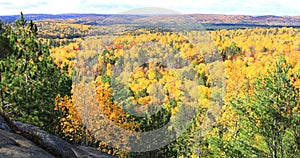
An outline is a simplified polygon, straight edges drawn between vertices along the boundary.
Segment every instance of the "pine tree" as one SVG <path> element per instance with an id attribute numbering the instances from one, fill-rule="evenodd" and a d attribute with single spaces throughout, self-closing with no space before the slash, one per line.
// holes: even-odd
<path id="1" fill-rule="evenodd" d="M 7 35 L 1 38 L 0 44 L 5 43 L 7 52 L 5 55 L 1 56 L 0 66 L 0 79 L 1 99 L 2 109 L 7 112 L 12 119 L 34 124 L 49 130 L 54 130 L 54 128 L 58 122 L 60 112 L 54 110 L 55 97 L 59 94 L 62 96 L 66 95 L 70 95 L 71 85 L 71 79 L 66 76 L 55 64 L 50 55 L 49 50 L 37 37 L 37 26 L 32 21 L 28 22 L 25 20 L 22 12 L 20 19 L 16 21 L 15 25 L 7 28 L 3 31 L 6 33 L 0 35 Z M 9 39 L 9 45 L 5 40 L 5 39 Z"/>
<path id="2" fill-rule="evenodd" d="M 289 72 L 291 69 L 291 65 L 282 57 L 275 63 L 275 67 L 268 70 L 268 74 L 259 76 L 255 81 L 253 94 L 248 94 L 247 96 L 238 98 L 232 101 L 232 104 L 236 109 L 240 116 L 246 120 L 248 127 L 253 129 L 253 132 L 257 135 L 262 136 L 263 140 L 267 146 L 268 150 L 267 155 L 272 158 L 285 157 L 300 157 L 300 152 L 297 146 L 298 142 L 297 137 L 299 136 L 300 122 L 300 116 L 297 111 L 294 110 L 297 106 L 299 99 L 299 90 L 292 84 Z"/>

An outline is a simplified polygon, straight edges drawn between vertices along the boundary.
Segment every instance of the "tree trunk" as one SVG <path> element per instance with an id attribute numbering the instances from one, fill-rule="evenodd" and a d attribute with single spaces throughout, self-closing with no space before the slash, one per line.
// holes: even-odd
<path id="1" fill-rule="evenodd" d="M 276 131 L 275 127 L 276 129 L 276 121 L 274 118 L 273 122 L 273 126 L 272 129 L 273 127 L 272 134 L 272 158 L 277 158 L 277 145 L 276 138 L 277 136 Z"/>

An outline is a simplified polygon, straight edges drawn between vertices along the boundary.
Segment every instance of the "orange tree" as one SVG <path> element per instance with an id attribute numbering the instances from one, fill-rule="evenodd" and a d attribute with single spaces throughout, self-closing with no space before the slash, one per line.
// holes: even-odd
<path id="1" fill-rule="evenodd" d="M 109 97 L 114 103 L 112 107 L 119 109 L 123 109 L 135 115 L 126 114 L 129 118 L 137 122 L 141 131 L 145 132 L 161 128 L 169 122 L 173 122 L 165 136 L 170 138 L 176 136 L 175 126 L 181 123 L 176 121 L 188 116 L 180 116 L 179 110 L 188 107 L 191 103 L 195 106 L 200 109 L 193 121 L 188 123 L 192 126 L 180 135 L 178 139 L 173 141 L 168 145 L 154 151 L 137 153 L 130 153 L 130 157 L 171 157 L 176 155 L 191 156 L 193 148 L 187 148 L 186 145 L 196 147 L 193 143 L 197 141 L 194 137 L 194 132 L 200 128 L 200 124 L 207 109 L 205 105 L 210 98 L 209 94 L 201 98 L 197 98 L 198 94 L 197 91 L 202 88 L 205 92 L 210 84 L 208 77 L 208 70 L 202 60 L 202 55 L 196 47 L 182 36 L 179 36 L 174 33 L 166 32 L 160 33 L 138 32 L 141 34 L 135 35 L 128 34 L 120 37 L 116 37 L 113 44 L 107 46 L 100 57 L 100 75 L 98 78 L 102 83 L 103 87 L 110 87 L 114 94 Z M 163 141 L 153 137 L 148 144 L 153 143 Z M 187 99 L 188 94 L 197 101 L 194 104 Z M 106 115 L 116 119 L 116 116 L 109 112 L 112 109 L 108 109 L 108 113 Z M 102 92 L 103 97 L 107 94 Z M 161 54 L 154 54 L 159 51 Z M 203 66 L 196 66 L 201 63 Z M 195 78 L 196 83 L 192 82 Z M 203 104 L 198 103 L 203 101 Z"/>

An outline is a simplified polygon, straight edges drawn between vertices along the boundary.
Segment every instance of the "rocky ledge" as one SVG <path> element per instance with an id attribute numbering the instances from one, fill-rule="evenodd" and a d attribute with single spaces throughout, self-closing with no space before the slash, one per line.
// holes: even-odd
<path id="1" fill-rule="evenodd" d="M 15 133 L 8 125 L 4 118 L 0 115 L 0 157 L 3 158 L 51 158 L 55 157 L 70 158 L 112 158 L 113 156 L 108 155 L 93 148 L 78 146 L 73 145 L 45 131 L 38 128 L 38 127 L 20 122 L 13 122 L 18 129 L 20 129 L 20 133 Z"/>

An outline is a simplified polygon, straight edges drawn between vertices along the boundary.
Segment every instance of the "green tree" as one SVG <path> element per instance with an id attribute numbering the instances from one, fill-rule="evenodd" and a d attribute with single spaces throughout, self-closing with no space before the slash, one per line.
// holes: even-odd
<path id="1" fill-rule="evenodd" d="M 289 72 L 292 67 L 282 56 L 280 60 L 275 63 L 275 67 L 268 69 L 268 74 L 262 75 L 255 80 L 253 94 L 250 93 L 243 97 L 241 96 L 233 100 L 231 103 L 243 120 L 246 128 L 246 125 L 254 133 L 252 134 L 261 136 L 267 147 L 268 151 L 265 151 L 268 157 L 276 158 L 281 157 L 300 157 L 300 152 L 298 147 L 299 143 L 300 117 L 298 111 L 294 110 L 299 102 L 299 90 L 292 84 Z"/>
<path id="2" fill-rule="evenodd" d="M 1 18 L 0 21 L 0 53 L 1 51 L 0 55 L 0 59 L 4 58 L 8 53 L 8 52 L 12 51 L 12 48 L 10 44 L 9 39 L 7 36 L 8 31 L 7 33 L 5 26 L 4 28 L 4 24 L 1 22 Z"/>
<path id="3" fill-rule="evenodd" d="M 37 37 L 37 26 L 32 21 L 28 22 L 25 20 L 22 12 L 20 19 L 16 20 L 15 25 L 9 26 L 5 29 L 2 28 L 2 24 L 0 30 L 4 33 L 0 33 L 1 39 L 0 43 L 2 48 L 4 44 L 6 53 L 1 56 L 0 67 L 1 108 L 13 119 L 37 125 L 46 129 L 53 131 L 58 121 L 61 112 L 54 110 L 55 97 L 59 94 L 63 95 L 70 95 L 71 87 L 71 79 L 67 77 L 63 71 L 56 66 L 51 57 L 48 49 Z"/>
<path id="4" fill-rule="evenodd" d="M 241 53 L 241 48 L 236 45 L 237 44 L 233 42 L 229 45 L 231 46 L 229 46 L 224 49 L 220 51 L 221 57 L 222 55 L 223 60 L 226 60 L 228 56 L 234 56 Z"/>

